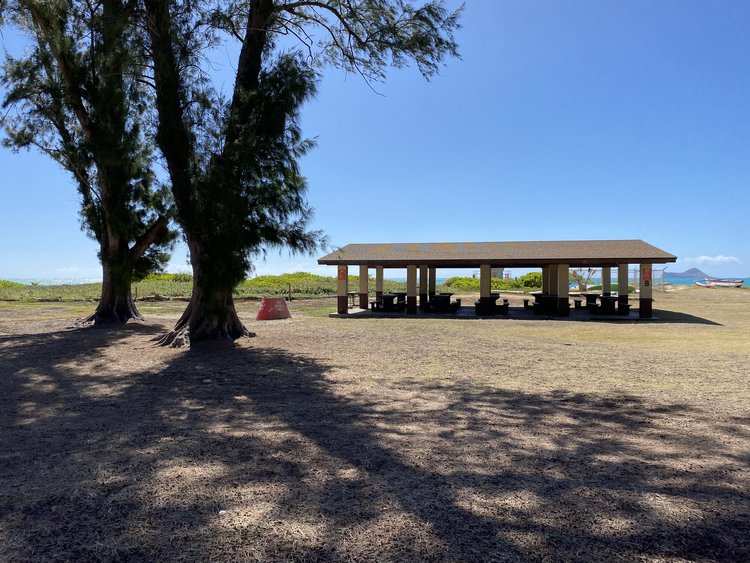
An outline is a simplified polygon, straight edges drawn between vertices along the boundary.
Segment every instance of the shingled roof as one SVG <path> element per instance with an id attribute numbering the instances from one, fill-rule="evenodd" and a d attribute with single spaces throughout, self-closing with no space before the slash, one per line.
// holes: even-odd
<path id="1" fill-rule="evenodd" d="M 627 263 L 661 263 L 676 262 L 676 257 L 641 240 L 588 240 L 582 241 L 478 242 L 349 244 L 319 259 L 317 263 L 327 265 L 360 265 L 394 267 L 404 267 L 408 265 L 423 265 L 441 267 L 476 267 L 488 263 L 494 267 L 537 267 L 549 264 L 568 264 L 575 267 L 584 266 L 603 266 Z"/>

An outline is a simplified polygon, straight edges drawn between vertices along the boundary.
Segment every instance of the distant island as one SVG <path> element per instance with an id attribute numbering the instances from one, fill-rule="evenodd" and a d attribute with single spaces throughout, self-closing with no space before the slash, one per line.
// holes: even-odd
<path id="1" fill-rule="evenodd" d="M 711 277 L 697 268 L 692 268 L 684 272 L 665 272 L 665 277 L 674 278 L 704 278 Z"/>

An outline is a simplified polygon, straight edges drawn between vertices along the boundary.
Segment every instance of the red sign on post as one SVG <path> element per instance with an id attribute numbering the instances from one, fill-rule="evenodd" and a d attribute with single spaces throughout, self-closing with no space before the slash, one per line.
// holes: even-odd
<path id="1" fill-rule="evenodd" d="M 644 281 L 651 281 L 652 279 L 652 270 L 649 268 L 644 268 L 642 272 L 642 277 Z"/>
<path id="2" fill-rule="evenodd" d="M 347 278 L 347 267 L 345 266 L 339 266 L 338 269 L 338 280 L 346 280 Z"/>

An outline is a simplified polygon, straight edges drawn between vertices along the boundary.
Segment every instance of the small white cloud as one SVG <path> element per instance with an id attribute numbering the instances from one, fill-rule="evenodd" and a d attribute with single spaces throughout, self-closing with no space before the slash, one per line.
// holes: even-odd
<path id="1" fill-rule="evenodd" d="M 739 265 L 743 263 L 736 257 L 730 256 L 718 255 L 716 256 L 701 256 L 690 258 L 685 258 L 680 261 L 686 264 L 702 266 L 737 264 Z"/>

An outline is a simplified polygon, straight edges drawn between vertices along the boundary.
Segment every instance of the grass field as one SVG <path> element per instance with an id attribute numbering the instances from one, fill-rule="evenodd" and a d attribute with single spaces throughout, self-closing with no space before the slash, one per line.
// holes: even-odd
<path id="1" fill-rule="evenodd" d="M 0 560 L 287 561 L 749 561 L 750 550 L 750 291 L 689 288 L 654 296 L 658 322 L 574 322 L 569 320 L 329 319 L 335 299 L 291 301 L 292 320 L 255 322 L 256 301 L 240 301 L 241 316 L 258 336 L 217 351 L 196 347 L 190 351 L 154 348 L 151 340 L 175 322 L 185 303 L 167 301 L 138 304 L 148 320 L 119 329 L 67 329 L 90 303 L 0 303 Z M 521 296 L 509 295 L 513 307 Z"/>

